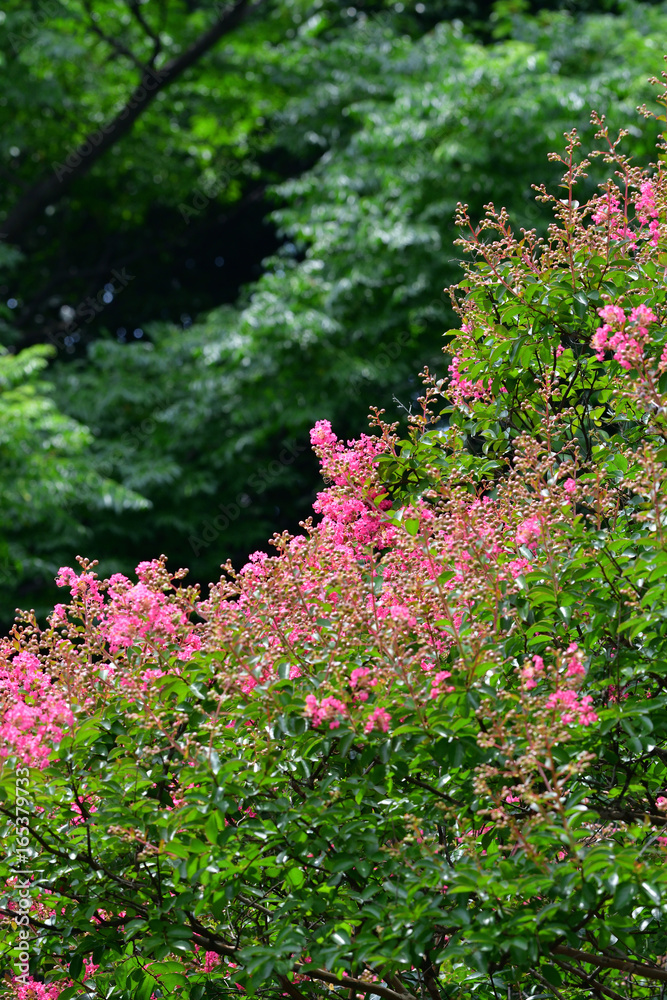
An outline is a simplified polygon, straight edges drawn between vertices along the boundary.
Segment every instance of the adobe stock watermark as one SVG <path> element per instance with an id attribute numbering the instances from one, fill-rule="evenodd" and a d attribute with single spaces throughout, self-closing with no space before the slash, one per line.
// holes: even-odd
<path id="1" fill-rule="evenodd" d="M 233 503 L 218 505 L 218 513 L 202 522 L 199 534 L 189 536 L 188 541 L 195 557 L 208 548 L 240 517 L 243 510 L 249 508 L 255 502 L 249 493 L 244 488 L 235 498 Z M 282 471 L 294 463 L 299 455 L 309 450 L 307 446 L 299 444 L 296 440 L 290 439 L 282 443 L 283 447 L 276 459 L 268 463 L 249 476 L 245 485 L 247 489 L 251 489 L 260 497 L 280 476 Z"/>
<path id="2" fill-rule="evenodd" d="M 32 906 L 32 879 L 34 875 L 30 867 L 30 860 L 28 849 L 30 844 L 29 829 L 30 805 L 30 769 L 22 765 L 22 760 L 17 760 L 15 784 L 16 783 L 14 824 L 16 829 L 16 845 L 15 860 L 11 863 L 12 873 L 9 887 L 14 898 L 13 921 L 16 925 L 17 941 L 13 950 L 16 956 L 14 980 L 27 987 L 30 976 L 30 922 L 29 913 Z"/>
<path id="3" fill-rule="evenodd" d="M 250 137 L 250 143 L 243 156 L 225 165 L 221 172 L 210 178 L 204 178 L 195 186 L 195 192 L 190 201 L 179 204 L 178 209 L 185 223 L 189 224 L 192 218 L 201 214 L 204 210 L 229 184 L 236 177 L 257 162 L 257 158 L 264 148 L 263 144 L 268 135 L 275 135 L 287 119 L 280 113 L 276 113 L 265 125 L 262 131 L 256 135 Z"/>
<path id="4" fill-rule="evenodd" d="M 34 41 L 40 29 L 50 18 L 63 13 L 63 5 L 57 0 L 41 0 L 31 12 L 27 26 L 19 31 L 12 31 L 8 33 L 8 40 L 15 54 L 21 51 L 25 44 Z"/>
<path id="5" fill-rule="evenodd" d="M 146 99 L 147 93 L 157 89 L 167 75 L 165 71 L 146 68 L 143 74 L 141 82 L 133 91 L 127 101 L 112 119 L 93 133 L 87 135 L 85 139 L 69 152 L 63 163 L 56 161 L 52 162 L 51 166 L 58 181 L 62 181 L 66 176 L 74 171 L 88 155 L 104 141 L 105 136 L 112 134 L 117 128 L 119 123 L 126 119 L 130 113 Z"/>
<path id="6" fill-rule="evenodd" d="M 127 269 L 123 268 L 119 271 L 115 269 L 111 272 L 111 280 L 107 281 L 95 296 L 89 296 L 78 304 L 76 308 L 65 305 L 60 310 L 63 321 L 66 325 L 57 332 L 47 334 L 49 341 L 60 350 L 64 348 L 71 348 L 81 336 L 81 330 L 77 322 L 89 323 L 92 319 L 106 308 L 114 299 L 136 276 L 127 273 Z"/>
<path id="7" fill-rule="evenodd" d="M 346 384 L 346 395 L 357 395 L 363 389 L 368 387 L 371 382 L 376 381 L 396 362 L 412 338 L 408 331 L 404 330 L 390 343 L 381 347 L 377 355 L 367 362 L 362 368 L 351 375 Z M 436 303 L 441 307 L 442 303 L 440 299 L 432 299 L 428 306 Z"/>
<path id="8" fill-rule="evenodd" d="M 0 562 L 0 587 L 9 587 L 14 585 L 16 581 L 18 568 L 17 564 L 11 562 L 7 556 L 4 556 Z"/>

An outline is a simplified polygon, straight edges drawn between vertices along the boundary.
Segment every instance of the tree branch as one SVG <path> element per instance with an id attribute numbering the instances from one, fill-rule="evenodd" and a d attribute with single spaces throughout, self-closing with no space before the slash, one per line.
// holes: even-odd
<path id="1" fill-rule="evenodd" d="M 129 0 L 129 6 L 133 15 L 145 33 L 153 42 L 153 51 L 149 63 L 150 67 L 154 66 L 155 62 L 161 50 L 162 46 L 159 34 L 156 34 L 144 18 L 139 8 L 138 0 Z"/>
<path id="2" fill-rule="evenodd" d="M 554 986 L 547 981 L 536 969 L 532 969 L 531 974 L 546 988 L 557 997 L 557 1000 L 565 1000 L 564 995 Z"/>
<path id="3" fill-rule="evenodd" d="M 134 123 L 147 109 L 160 91 L 164 90 L 244 20 L 248 13 L 259 6 L 263 0 L 238 0 L 233 6 L 225 9 L 215 23 L 196 40 L 184 53 L 157 70 L 147 69 L 121 111 L 109 122 L 94 133 L 90 133 L 66 159 L 64 163 L 53 163 L 51 172 L 44 175 L 28 189 L 10 212 L 2 227 L 8 242 L 18 243 L 27 226 L 49 205 L 60 200 L 68 191 L 72 184 L 86 174 L 101 157 L 131 130 Z"/>
<path id="4" fill-rule="evenodd" d="M 577 950 L 561 945 L 557 945 L 551 949 L 553 953 L 575 959 L 583 963 L 591 964 L 601 968 L 611 968 L 616 969 L 649 979 L 667 983 L 667 972 L 656 967 L 629 960 L 614 958 L 610 956 L 602 956 Z"/>
<path id="5" fill-rule="evenodd" d="M 443 800 L 456 805 L 460 805 L 452 797 L 434 788 L 429 784 L 419 779 L 412 775 L 406 775 L 404 780 L 421 788 L 428 791 Z"/>
<path id="6" fill-rule="evenodd" d="M 581 970 L 577 969 L 569 963 L 561 960 L 556 960 L 559 966 L 574 975 L 584 983 L 584 985 L 592 987 L 602 995 L 606 996 L 611 1000 L 628 1000 L 625 997 L 596 980 L 593 975 L 588 975 Z"/>
<path id="7" fill-rule="evenodd" d="M 428 953 L 422 965 L 422 969 L 425 985 L 432 1000 L 442 1000 L 441 994 L 438 985 L 436 971 Z"/>
<path id="8" fill-rule="evenodd" d="M 143 74 L 147 72 L 147 68 L 124 43 L 112 36 L 106 34 L 97 24 L 94 20 L 90 0 L 84 0 L 83 5 L 89 17 L 89 25 L 92 31 L 101 39 L 119 54 L 129 59 L 136 68 Z"/>
<path id="9" fill-rule="evenodd" d="M 294 1000 L 305 1000 L 304 994 L 294 986 L 294 984 L 285 976 L 280 976 L 279 980 L 285 992 Z"/>
<path id="10" fill-rule="evenodd" d="M 373 983 L 347 976 L 340 978 L 322 969 L 312 969 L 309 964 L 297 963 L 294 968 L 300 973 L 310 978 L 317 979 L 335 985 L 353 988 L 357 991 L 380 996 L 390 1000 L 416 1000 L 413 994 L 406 992 L 400 993 L 374 982 Z"/>

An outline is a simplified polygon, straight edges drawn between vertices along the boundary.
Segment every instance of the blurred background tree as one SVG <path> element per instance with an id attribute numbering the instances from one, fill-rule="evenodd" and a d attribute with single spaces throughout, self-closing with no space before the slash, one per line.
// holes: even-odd
<path id="1" fill-rule="evenodd" d="M 105 574 L 164 552 L 204 583 L 215 578 L 224 558 L 242 559 L 276 530 L 297 527 L 319 485 L 306 434 L 316 419 L 329 418 L 343 436 L 360 433 L 372 403 L 400 420 L 419 391 L 415 374 L 424 363 L 445 370 L 441 337 L 452 321 L 444 288 L 460 276 L 452 251 L 454 206 L 466 200 L 474 217 L 489 200 L 505 205 L 524 226 L 545 224 L 529 184 L 572 123 L 588 133 L 591 106 L 606 114 L 613 126 L 631 126 L 633 153 L 642 164 L 650 160 L 656 135 L 636 128 L 635 106 L 651 98 L 647 77 L 659 72 L 667 43 L 667 4 L 433 0 L 343 5 L 326 0 L 241 0 L 237 3 L 118 0 L 5 0 L 1 18 L 3 187 L 0 193 L 0 337 L 6 348 L 0 394 L 4 418 L 0 456 L 2 619 L 7 624 L 16 605 L 44 607 L 56 569 L 80 552 L 100 559 Z M 38 372 L 47 364 L 46 344 L 56 347 L 45 381 Z"/>

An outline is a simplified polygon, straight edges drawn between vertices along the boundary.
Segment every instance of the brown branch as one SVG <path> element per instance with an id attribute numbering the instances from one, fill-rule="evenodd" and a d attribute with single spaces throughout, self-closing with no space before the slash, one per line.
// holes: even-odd
<path id="1" fill-rule="evenodd" d="M 147 72 L 147 67 L 123 42 L 116 38 L 105 33 L 94 20 L 90 0 L 84 0 L 83 5 L 89 17 L 89 27 L 98 37 L 112 48 L 119 54 L 129 59 L 136 68 L 143 74 Z"/>
<path id="2" fill-rule="evenodd" d="M 565 1000 L 565 998 L 561 992 L 554 986 L 547 981 L 536 969 L 531 970 L 531 974 L 544 986 L 560 1000 Z"/>
<path id="3" fill-rule="evenodd" d="M 595 979 L 594 975 L 588 975 L 581 970 L 577 969 L 569 963 L 562 960 L 557 960 L 557 964 L 562 968 L 579 978 L 587 986 L 591 987 L 602 995 L 609 997 L 609 1000 L 627 1000 L 627 998 L 606 986 L 602 983 Z"/>
<path id="4" fill-rule="evenodd" d="M 203 948 L 207 951 L 211 951 L 217 954 L 233 958 L 237 956 L 236 949 L 221 943 L 212 935 L 210 936 L 202 931 L 193 933 L 191 941 Z"/>
<path id="5" fill-rule="evenodd" d="M 279 980 L 284 991 L 294 1000 L 305 1000 L 304 994 L 299 990 L 296 987 L 286 976 L 280 976 Z"/>
<path id="6" fill-rule="evenodd" d="M 432 962 L 428 956 L 423 962 L 422 970 L 426 987 L 432 1000 L 442 1000 L 437 980 L 436 971 Z"/>
<path id="7" fill-rule="evenodd" d="M 181 55 L 173 59 L 161 68 L 147 70 L 121 110 L 113 119 L 94 133 L 90 133 L 66 159 L 64 163 L 53 163 L 51 171 L 40 178 L 24 193 L 9 214 L 3 225 L 4 236 L 9 242 L 18 243 L 27 226 L 49 205 L 60 200 L 69 190 L 73 183 L 88 173 L 95 163 L 132 129 L 135 122 L 150 106 L 158 93 L 169 86 L 211 49 L 222 38 L 240 25 L 250 11 L 258 7 L 263 0 L 238 0 L 233 6 L 225 9 L 213 25 L 206 31 Z"/>
<path id="8" fill-rule="evenodd" d="M 561 945 L 557 945 L 551 949 L 553 953 L 575 959 L 581 962 L 591 964 L 601 968 L 607 969 L 611 968 L 616 969 L 649 979 L 663 982 L 667 982 L 667 972 L 656 967 L 629 960 L 614 958 L 610 956 L 602 956 L 574 949 Z"/>
<path id="9" fill-rule="evenodd" d="M 406 992 L 399 992 L 374 982 L 370 983 L 362 980 L 347 976 L 340 978 L 322 969 L 312 969 L 309 964 L 296 963 L 295 970 L 308 977 L 335 985 L 353 988 L 357 991 L 380 996 L 390 1000 L 416 1000 L 413 994 Z"/>
<path id="10" fill-rule="evenodd" d="M 406 775 L 404 780 L 421 788 L 430 792 L 445 801 L 458 805 L 458 803 L 449 795 L 440 791 L 429 784 L 419 779 L 412 775 Z"/>
<path id="11" fill-rule="evenodd" d="M 587 980 L 587 984 L 597 990 L 603 995 L 609 998 L 609 1000 L 627 1000 L 627 998 L 606 986 L 591 975 Z"/>
<path id="12" fill-rule="evenodd" d="M 138 0 L 129 0 L 129 5 L 131 12 L 145 33 L 153 42 L 153 51 L 149 63 L 151 67 L 155 65 L 155 61 L 161 50 L 162 46 L 159 34 L 156 34 L 144 18 L 139 8 Z"/>

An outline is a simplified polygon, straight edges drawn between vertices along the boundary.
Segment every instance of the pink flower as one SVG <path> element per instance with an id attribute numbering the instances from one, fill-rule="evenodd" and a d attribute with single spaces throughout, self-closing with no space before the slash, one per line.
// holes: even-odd
<path id="1" fill-rule="evenodd" d="M 320 703 L 314 695 L 311 694 L 306 697 L 306 705 L 305 714 L 312 719 L 313 724 L 316 728 L 323 721 L 330 721 L 330 728 L 338 728 L 340 724 L 340 720 L 335 716 L 340 716 L 346 718 L 348 714 L 347 708 L 340 700 L 333 697 L 326 697 Z"/>
<path id="2" fill-rule="evenodd" d="M 458 355 L 452 356 L 452 362 L 448 369 L 451 376 L 451 380 L 449 390 L 454 405 L 458 406 L 469 399 L 483 399 L 486 394 L 485 386 L 481 380 L 473 381 L 465 377 L 461 370 L 462 358 Z"/>
<path id="3" fill-rule="evenodd" d="M 67 622 L 67 609 L 65 605 L 61 603 L 54 605 L 54 609 L 50 617 L 51 623 L 56 626 Z"/>
<path id="4" fill-rule="evenodd" d="M 16 992 L 15 994 L 16 1000 L 57 1000 L 62 991 L 72 985 L 71 981 L 49 984 L 42 983 L 35 981 L 32 977 L 28 977 L 30 982 L 15 986 Z"/>
<path id="5" fill-rule="evenodd" d="M 516 539 L 518 544 L 527 545 L 539 538 L 541 533 L 541 525 L 540 520 L 536 517 L 531 517 L 520 524 L 516 533 Z"/>
<path id="6" fill-rule="evenodd" d="M 599 199 L 597 208 L 592 217 L 592 221 L 596 224 L 615 224 L 620 216 L 620 207 L 618 197 L 610 193 L 607 193 Z"/>
<path id="7" fill-rule="evenodd" d="M 598 717 L 592 707 L 592 697 L 588 695 L 579 698 L 576 692 L 570 689 L 559 689 L 547 699 L 545 706 L 548 709 L 559 709 L 561 722 L 566 725 L 576 723 L 583 725 L 588 725 L 597 721 Z"/>
<path id="8" fill-rule="evenodd" d="M 143 641 L 149 641 L 153 645 L 163 649 L 172 644 L 177 644 L 180 636 L 185 634 L 179 657 L 186 661 L 202 645 L 199 637 L 193 634 L 185 613 L 172 603 L 162 590 L 153 589 L 145 581 L 121 590 L 117 585 L 110 592 L 110 601 L 101 614 L 100 632 L 108 642 L 111 653 L 134 646 Z M 146 579 L 154 569 L 153 564 L 145 563 L 137 567 L 138 575 Z"/>
<path id="9" fill-rule="evenodd" d="M 532 570 L 533 566 L 526 558 L 521 557 L 517 559 L 511 560 L 507 564 L 507 569 L 512 579 L 515 580 L 521 575 Z"/>
<path id="10" fill-rule="evenodd" d="M 56 584 L 60 587 L 69 586 L 72 597 L 91 601 L 94 605 L 101 607 L 103 598 L 99 590 L 99 582 L 94 573 L 84 572 L 78 575 L 69 567 L 61 567 L 56 578 Z"/>
<path id="11" fill-rule="evenodd" d="M 189 660 L 195 652 L 201 649 L 202 643 L 200 636 L 192 633 L 187 636 L 181 648 L 178 653 L 178 659 L 185 661 Z"/>
<path id="12" fill-rule="evenodd" d="M 578 649 L 577 643 L 572 643 L 566 651 L 566 655 L 571 657 L 570 658 L 567 663 L 567 667 L 566 676 L 573 676 L 584 675 L 585 672 L 582 661 L 583 654 Z"/>
<path id="13" fill-rule="evenodd" d="M 4 712 L 0 719 L 0 756 L 18 755 L 22 757 L 25 764 L 43 768 L 54 745 L 62 740 L 64 728 L 73 725 L 73 715 L 61 689 L 51 683 L 51 670 L 44 668 L 37 656 L 24 650 L 0 660 L 0 694 L 5 702 Z"/>
<path id="14" fill-rule="evenodd" d="M 564 489 L 567 495 L 572 496 L 576 492 L 577 486 L 576 480 L 571 477 L 565 481 L 564 485 Z"/>
<path id="15" fill-rule="evenodd" d="M 521 677 L 526 690 L 531 690 L 537 686 L 537 682 L 534 677 L 534 669 L 529 665 L 523 667 L 521 671 Z"/>
<path id="16" fill-rule="evenodd" d="M 99 969 L 99 965 L 94 964 L 91 958 L 85 958 L 84 961 L 84 967 L 83 982 L 84 982 Z"/>
<path id="17" fill-rule="evenodd" d="M 376 708 L 372 713 L 366 723 L 364 729 L 367 734 L 377 728 L 383 732 L 388 732 L 391 721 L 391 717 L 383 708 Z"/>
<path id="18" fill-rule="evenodd" d="M 322 447 L 336 444 L 338 440 L 336 435 L 332 430 L 331 423 L 327 420 L 321 420 L 316 422 L 315 426 L 310 430 L 310 438 L 312 446 L 318 446 Z"/>
<path id="19" fill-rule="evenodd" d="M 599 309 L 598 314 L 602 319 L 611 324 L 622 324 L 625 320 L 625 311 L 619 306 L 610 304 Z"/>
<path id="20" fill-rule="evenodd" d="M 450 671 L 438 671 L 432 679 L 432 686 L 430 696 L 431 700 L 438 697 L 443 693 L 451 693 L 456 689 L 452 686 L 443 684 L 445 680 L 452 676 Z"/>
<path id="21" fill-rule="evenodd" d="M 210 973 L 221 963 L 221 956 L 214 952 L 205 952 L 204 969 L 204 973 Z"/>
<path id="22" fill-rule="evenodd" d="M 650 237 L 650 241 L 653 246 L 657 246 L 659 241 L 659 224 L 657 220 L 659 214 L 655 199 L 655 191 L 652 181 L 645 181 L 641 186 L 639 196 L 636 197 L 635 206 L 638 220 L 642 226 L 649 226 L 648 232 Z"/>
<path id="23" fill-rule="evenodd" d="M 657 317 L 650 308 L 643 304 L 640 305 L 630 310 L 630 321 L 643 327 L 648 326 L 648 323 L 657 322 Z"/>
<path id="24" fill-rule="evenodd" d="M 592 214 L 592 220 L 595 224 L 608 226 L 609 238 L 616 240 L 628 239 L 632 248 L 636 247 L 636 234 L 627 225 L 627 221 L 621 210 L 618 197 L 612 193 L 608 192 L 598 200 L 596 211 Z"/>
<path id="25" fill-rule="evenodd" d="M 75 586 L 77 580 L 77 576 L 74 570 L 70 567 L 61 567 L 58 572 L 55 582 L 58 587 Z"/>
<path id="26" fill-rule="evenodd" d="M 658 319 L 650 308 L 642 304 L 632 309 L 628 317 L 620 306 L 608 305 L 598 310 L 598 314 L 605 322 L 602 326 L 597 328 L 591 340 L 591 345 L 597 354 L 598 360 L 603 361 L 605 350 L 613 350 L 615 358 L 624 369 L 629 370 L 642 360 L 644 347 L 649 337 L 648 325 Z"/>
<path id="27" fill-rule="evenodd" d="M 371 674 L 369 668 L 356 668 L 352 670 L 350 677 L 350 685 L 353 690 L 367 677 Z"/>
<path id="28" fill-rule="evenodd" d="M 538 682 L 535 676 L 543 671 L 544 665 L 542 657 L 535 655 L 531 664 L 525 664 L 521 670 L 520 674 L 525 690 L 531 690 L 536 687 Z"/>

